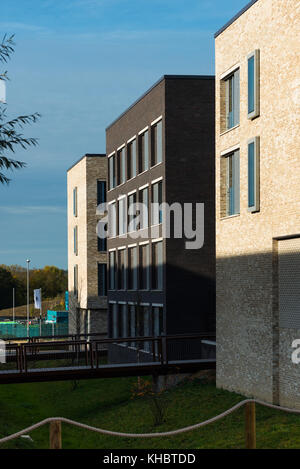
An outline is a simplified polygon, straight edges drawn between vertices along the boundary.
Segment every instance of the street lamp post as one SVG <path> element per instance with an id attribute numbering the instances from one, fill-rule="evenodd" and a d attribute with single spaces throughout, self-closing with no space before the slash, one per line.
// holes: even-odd
<path id="1" fill-rule="evenodd" d="M 27 337 L 29 337 L 29 267 L 30 259 L 28 259 L 26 260 L 27 264 Z"/>

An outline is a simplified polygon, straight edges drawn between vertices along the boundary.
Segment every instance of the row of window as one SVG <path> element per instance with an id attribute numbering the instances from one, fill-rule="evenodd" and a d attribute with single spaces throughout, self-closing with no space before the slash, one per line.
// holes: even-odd
<path id="1" fill-rule="evenodd" d="M 111 336 L 114 338 L 148 337 L 152 336 L 157 337 L 163 333 L 163 307 L 156 305 L 143 305 L 120 303 L 109 303 Z M 127 345 L 138 346 L 146 351 L 150 351 L 150 342 L 136 343 L 134 341 L 131 343 L 127 343 Z"/>
<path id="2" fill-rule="evenodd" d="M 237 149 L 222 156 L 221 163 L 221 177 L 223 180 L 221 186 L 221 216 L 232 216 L 240 213 L 240 150 Z M 260 210 L 260 141 L 259 137 L 256 137 L 248 141 L 248 211 L 252 212 L 256 212 Z"/>
<path id="3" fill-rule="evenodd" d="M 162 180 L 151 183 L 151 193 L 149 198 L 149 185 L 142 187 L 137 191 L 121 196 L 116 203 L 116 201 L 111 202 L 109 208 L 109 233 L 110 237 L 114 237 L 149 227 L 149 221 L 152 225 L 156 225 L 162 223 L 162 210 L 161 206 L 162 202 Z M 150 202 L 151 200 L 151 212 L 149 209 Z M 149 220 L 150 216 L 150 211 L 151 213 L 151 220 Z"/>
<path id="4" fill-rule="evenodd" d="M 106 181 L 97 180 L 97 206 L 106 203 Z M 74 217 L 78 217 L 78 189 L 76 186 L 73 190 L 73 213 Z M 75 255 L 78 256 L 78 226 L 76 225 L 73 229 L 73 250 Z M 98 252 L 105 252 L 107 249 L 107 243 L 105 238 L 101 238 L 97 237 L 97 248 Z"/>
<path id="5" fill-rule="evenodd" d="M 240 123 L 240 69 L 237 68 L 221 79 L 221 101 L 223 96 L 225 96 L 225 101 L 221 102 L 221 132 L 228 130 L 236 126 Z M 256 50 L 247 56 L 248 93 L 247 114 L 249 119 L 253 119 L 259 116 L 260 110 L 259 82 L 260 78 L 260 50 Z M 225 119 L 222 119 L 222 115 L 225 110 Z"/>
<path id="6" fill-rule="evenodd" d="M 98 296 L 107 296 L 107 264 L 105 263 L 98 263 Z M 73 288 L 74 294 L 77 298 L 78 294 L 78 264 L 74 265 L 73 276 Z"/>
<path id="7" fill-rule="evenodd" d="M 138 174 L 148 170 L 150 166 L 154 166 L 162 162 L 163 158 L 162 129 L 162 120 L 160 120 L 151 125 L 151 131 L 148 127 L 139 133 L 138 137 L 134 137 L 125 144 L 119 149 L 108 156 L 109 180 L 109 190 L 114 188 L 118 185 L 120 185 L 133 178 Z"/>
<path id="8" fill-rule="evenodd" d="M 97 205 L 106 203 L 106 181 L 101 180 L 97 180 Z M 73 191 L 73 216 L 76 217 L 78 216 L 78 188 L 74 186 Z"/>
<path id="9" fill-rule="evenodd" d="M 138 245 L 134 245 L 113 250 L 109 252 L 109 289 L 112 290 L 163 290 L 163 243 L 161 239 L 157 241 L 153 240 L 151 244 L 147 241 Z"/>

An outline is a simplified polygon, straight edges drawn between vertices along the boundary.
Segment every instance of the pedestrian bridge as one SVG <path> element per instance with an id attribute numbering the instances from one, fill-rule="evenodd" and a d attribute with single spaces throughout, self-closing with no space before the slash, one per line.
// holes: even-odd
<path id="1" fill-rule="evenodd" d="M 115 339 L 103 338 L 103 334 L 93 334 L 70 335 L 59 338 L 42 337 L 27 339 L 16 339 L 6 341 L 6 363 L 0 364 L 0 384 L 88 379 L 153 375 L 161 375 L 181 373 L 193 373 L 201 370 L 214 369 L 216 365 L 213 336 L 209 334 L 178 335 L 153 337 L 135 337 Z"/>

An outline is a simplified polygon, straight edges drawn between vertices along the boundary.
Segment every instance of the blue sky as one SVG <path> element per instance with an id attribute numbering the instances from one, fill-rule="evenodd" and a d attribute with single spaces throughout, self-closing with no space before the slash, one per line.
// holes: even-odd
<path id="1" fill-rule="evenodd" d="M 25 130 L 25 135 L 39 137 L 39 147 L 19 152 L 14 156 L 28 163 L 27 169 L 12 174 L 13 180 L 9 186 L 0 186 L 0 263 L 24 265 L 28 256 L 32 261 L 32 265 L 38 267 L 51 264 L 63 268 L 67 267 L 66 174 L 66 170 L 85 153 L 105 153 L 105 127 L 163 74 L 214 74 L 214 45 L 213 34 L 246 4 L 247 0 L 120 0 L 1 0 L 0 35 L 15 33 L 16 51 L 11 60 L 6 66 L 11 80 L 7 87 L 8 117 L 39 111 L 43 116 L 40 122 Z"/>

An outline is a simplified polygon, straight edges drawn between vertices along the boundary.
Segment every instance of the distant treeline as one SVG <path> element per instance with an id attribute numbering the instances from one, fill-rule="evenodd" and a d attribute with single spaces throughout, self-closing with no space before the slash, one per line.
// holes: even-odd
<path id="1" fill-rule="evenodd" d="M 12 302 L 13 288 L 15 288 L 15 306 L 20 306 L 26 304 L 27 300 L 27 269 L 18 265 L 12 265 L 8 266 L 4 265 L 0 265 L 0 309 L 8 308 L 12 306 Z M 67 290 L 68 279 L 67 271 L 58 268 L 54 266 L 46 266 L 42 269 L 30 269 L 30 303 L 33 303 L 33 290 L 41 288 L 43 298 L 53 298 Z"/>

